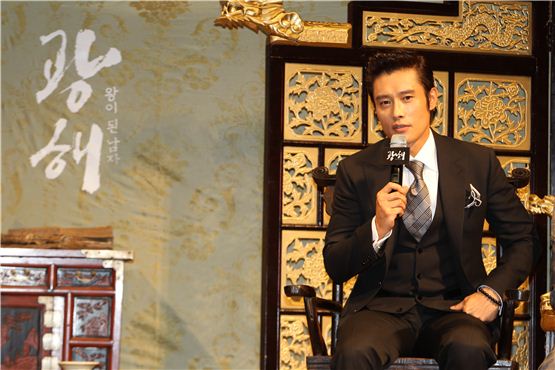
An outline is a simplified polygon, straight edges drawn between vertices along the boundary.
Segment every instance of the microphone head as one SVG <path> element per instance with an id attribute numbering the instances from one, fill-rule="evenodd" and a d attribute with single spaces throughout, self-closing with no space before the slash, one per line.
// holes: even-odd
<path id="1" fill-rule="evenodd" d="M 393 134 L 390 141 L 390 147 L 395 148 L 402 148 L 407 147 L 407 143 L 406 136 L 402 134 Z"/>
<path id="2" fill-rule="evenodd" d="M 386 148 L 385 155 L 385 164 L 393 166 L 401 166 L 406 164 L 409 162 L 410 154 L 409 149 L 407 143 L 406 136 L 402 134 L 396 134 L 391 137 L 390 143 L 390 147 Z"/>

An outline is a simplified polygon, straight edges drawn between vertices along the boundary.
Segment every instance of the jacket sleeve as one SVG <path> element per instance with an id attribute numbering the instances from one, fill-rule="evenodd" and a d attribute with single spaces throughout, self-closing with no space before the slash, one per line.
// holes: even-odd
<path id="1" fill-rule="evenodd" d="M 486 218 L 502 249 L 501 255 L 498 259 L 496 268 L 492 270 L 483 283 L 502 294 L 508 289 L 516 289 L 531 272 L 538 257 L 539 245 L 534 230 L 532 218 L 527 212 L 517 196 L 514 187 L 507 181 L 506 176 L 493 152 L 490 151 L 489 161 L 490 169 L 487 196 L 487 207 Z"/>
<path id="2" fill-rule="evenodd" d="M 371 219 L 375 211 L 375 194 L 369 195 L 369 201 L 374 203 L 366 205 L 359 195 L 357 189 L 357 185 L 365 189 L 364 184 L 357 184 L 353 177 L 359 176 L 359 181 L 363 181 L 361 173 L 356 173 L 356 166 L 347 167 L 345 162 L 341 162 L 338 168 L 334 196 L 332 216 L 326 234 L 325 246 L 323 252 L 326 271 L 335 283 L 342 283 L 368 268 L 382 256 L 377 254 L 372 246 L 372 236 Z M 368 212 L 363 211 L 363 207 L 369 207 L 371 216 L 368 218 Z"/>

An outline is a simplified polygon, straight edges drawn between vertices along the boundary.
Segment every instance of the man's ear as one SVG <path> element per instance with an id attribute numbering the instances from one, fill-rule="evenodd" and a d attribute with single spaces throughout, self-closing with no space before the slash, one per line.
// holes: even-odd
<path id="1" fill-rule="evenodd" d="M 432 87 L 429 92 L 428 94 L 429 110 L 431 111 L 437 108 L 438 101 L 438 97 L 439 93 L 436 87 Z"/>

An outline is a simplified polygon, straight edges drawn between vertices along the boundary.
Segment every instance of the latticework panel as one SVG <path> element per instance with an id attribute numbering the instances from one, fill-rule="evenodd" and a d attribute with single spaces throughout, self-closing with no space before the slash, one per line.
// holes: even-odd
<path id="1" fill-rule="evenodd" d="M 492 237 L 482 237 L 482 257 L 487 274 L 489 274 L 496 266 L 496 258 L 497 254 L 496 247 L 496 239 Z"/>
<path id="2" fill-rule="evenodd" d="M 318 148 L 284 147 L 283 152 L 283 184 L 282 207 L 282 219 L 284 224 L 316 224 L 317 210 L 317 187 L 313 180 L 310 172 L 318 165 Z"/>
<path id="3" fill-rule="evenodd" d="M 328 169 L 330 174 L 335 174 L 340 161 L 353 154 L 359 151 L 356 149 L 345 149 L 327 148 L 324 152 L 324 164 Z M 323 223 L 325 227 L 329 224 L 330 216 L 327 212 L 323 211 Z"/>
<path id="4" fill-rule="evenodd" d="M 319 65 L 295 64 L 285 64 L 284 109 L 284 140 L 362 143 L 362 120 L 361 116 L 362 94 L 362 68 L 358 67 Z"/>
<path id="5" fill-rule="evenodd" d="M 282 286 L 294 284 L 302 284 L 309 285 L 315 288 L 319 297 L 331 299 L 332 295 L 332 283 L 324 268 L 322 252 L 324 245 L 325 231 L 307 231 L 285 230 L 282 233 L 282 253 L 281 274 Z M 282 288 L 281 297 L 281 308 L 303 308 L 303 302 L 294 300 L 284 295 Z"/>
<path id="6" fill-rule="evenodd" d="M 283 230 L 282 235 L 282 249 L 281 278 L 282 286 L 294 284 L 299 284 L 310 285 L 316 289 L 317 296 L 328 299 L 332 299 L 332 282 L 325 270 L 322 252 L 324 245 L 325 231 L 311 231 Z M 300 300 L 295 300 L 285 296 L 282 288 L 281 297 L 281 305 L 282 309 L 295 308 L 302 308 L 304 303 Z M 343 284 L 344 302 L 345 302 L 353 288 L 356 278 L 353 278 Z"/>
<path id="7" fill-rule="evenodd" d="M 515 322 L 515 325 L 512 338 L 512 354 L 511 359 L 519 364 L 519 369 L 529 369 L 528 357 L 529 359 L 529 338 L 530 334 L 529 329 L 529 322 L 524 322 Z"/>
<path id="8" fill-rule="evenodd" d="M 359 151 L 358 149 L 346 149 L 326 148 L 324 154 L 324 164 L 329 170 L 329 174 L 335 174 L 340 161 L 353 154 Z"/>
<path id="9" fill-rule="evenodd" d="M 306 357 L 311 355 L 312 351 L 310 343 L 306 321 L 306 317 L 299 315 L 281 315 L 280 320 L 280 351 L 279 366 L 280 370 L 306 370 Z M 324 338 L 329 351 L 331 343 L 331 317 L 322 317 L 321 321 L 323 333 L 325 333 Z"/>
<path id="10" fill-rule="evenodd" d="M 499 149 L 530 150 L 530 110 L 531 82 L 529 77 L 473 74 L 462 74 L 456 73 L 455 81 L 456 119 L 454 133 L 455 137 L 462 140 L 477 143 Z"/>

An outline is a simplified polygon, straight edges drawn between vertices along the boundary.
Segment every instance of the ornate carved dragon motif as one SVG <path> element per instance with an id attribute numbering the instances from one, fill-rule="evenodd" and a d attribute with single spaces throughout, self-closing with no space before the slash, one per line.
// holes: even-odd
<path id="1" fill-rule="evenodd" d="M 547 215 L 553 217 L 555 204 L 555 195 L 546 195 L 545 197 L 541 198 L 535 194 L 531 194 L 529 197 L 527 207 L 528 211 L 533 214 L 540 214 Z"/>
<path id="2" fill-rule="evenodd" d="M 215 24 L 219 26 L 232 29 L 245 26 L 255 32 L 261 31 L 268 36 L 277 36 L 285 38 L 289 40 L 297 40 L 304 29 L 304 22 L 296 12 L 287 12 L 283 7 L 283 1 L 279 0 L 230 0 L 228 1 L 220 1 L 222 8 L 221 16 L 215 20 Z"/>
<path id="3" fill-rule="evenodd" d="M 387 16 L 366 11 L 365 45 L 370 46 L 374 45 L 391 46 L 408 45 L 421 48 L 462 49 L 469 51 L 494 52 L 530 54 L 529 30 L 530 12 L 528 5 L 520 3 L 490 2 L 477 2 L 463 1 L 462 6 L 462 15 L 449 20 L 444 17 L 417 16 L 413 15 L 401 16 Z"/>

